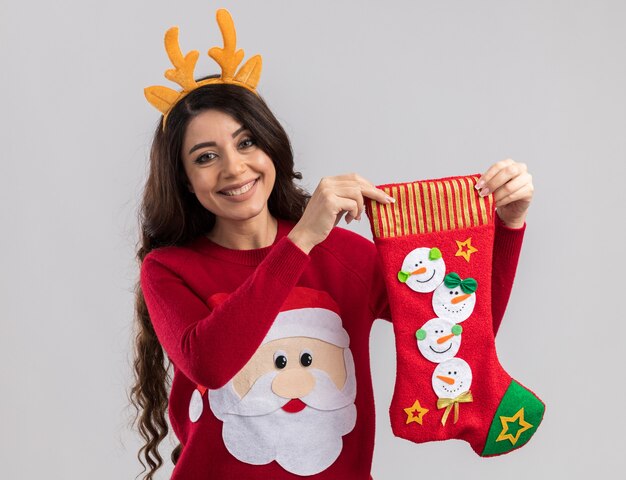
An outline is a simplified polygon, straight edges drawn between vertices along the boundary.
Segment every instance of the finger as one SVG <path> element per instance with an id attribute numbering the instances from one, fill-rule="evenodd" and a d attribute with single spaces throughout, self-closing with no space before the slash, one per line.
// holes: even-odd
<path id="1" fill-rule="evenodd" d="M 350 179 L 349 181 L 336 181 L 333 187 L 328 187 L 337 195 L 343 196 L 347 198 L 351 198 L 358 202 L 358 211 L 353 217 L 360 221 L 362 213 L 365 209 L 364 203 L 365 201 L 365 197 L 372 198 L 381 203 L 386 204 L 395 202 L 394 198 L 386 194 L 382 189 L 379 189 L 372 185 L 370 187 L 367 183 L 363 184 Z"/>
<path id="2" fill-rule="evenodd" d="M 343 197 L 336 197 L 334 205 L 336 214 L 341 216 L 345 212 L 347 213 L 346 218 L 346 222 L 349 223 L 353 220 L 347 215 L 349 215 L 353 218 L 357 216 L 358 211 L 358 207 L 357 202 L 352 199 Z"/>
<path id="3" fill-rule="evenodd" d="M 497 190 L 511 180 L 526 172 L 526 166 L 525 164 L 513 162 L 514 163 L 504 166 L 493 175 L 489 180 L 485 182 L 485 186 L 480 191 L 481 196 L 484 196 Z"/>
<path id="4" fill-rule="evenodd" d="M 520 201 L 524 201 L 529 203 L 532 199 L 533 193 L 533 188 L 532 184 L 526 184 L 519 189 L 496 202 L 496 207 L 503 207 L 514 202 Z"/>
<path id="5" fill-rule="evenodd" d="M 482 189 L 499 171 L 515 162 L 511 158 L 497 162 L 489 167 L 487 171 L 483 174 L 477 182 L 476 187 L 478 189 Z"/>
<path id="6" fill-rule="evenodd" d="M 389 203 L 394 203 L 396 200 L 392 196 L 387 194 L 385 191 L 374 186 L 369 187 L 364 187 L 360 190 L 363 196 L 374 200 L 380 203 L 388 204 Z"/>
<path id="7" fill-rule="evenodd" d="M 379 202 L 387 204 L 396 200 L 391 196 L 387 194 L 382 190 L 376 187 L 373 183 L 366 179 L 355 173 L 349 173 L 351 174 L 340 175 L 333 177 L 328 177 L 335 181 L 337 185 L 357 184 L 361 190 L 362 194 Z"/>
<path id="8" fill-rule="evenodd" d="M 511 179 L 502 185 L 496 188 L 492 193 L 496 202 L 502 199 L 515 192 L 527 184 L 532 184 L 532 179 L 531 175 L 525 172 Z"/>
<path id="9" fill-rule="evenodd" d="M 364 199 L 360 189 L 358 185 L 353 183 L 348 186 L 343 187 L 335 189 L 334 193 L 336 196 L 346 198 L 352 200 L 357 203 L 356 204 L 357 207 L 355 212 L 350 211 L 351 218 L 358 218 L 364 207 Z"/>

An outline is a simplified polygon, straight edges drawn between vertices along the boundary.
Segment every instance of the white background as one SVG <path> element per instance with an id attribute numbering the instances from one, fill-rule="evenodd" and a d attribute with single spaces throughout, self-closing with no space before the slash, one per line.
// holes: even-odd
<path id="1" fill-rule="evenodd" d="M 171 85 L 162 75 L 170 66 L 163 47 L 164 31 L 179 24 L 182 49 L 200 49 L 199 74 L 218 72 L 205 51 L 221 41 L 214 17 L 217 7 L 231 10 L 245 56 L 262 53 L 264 64 L 259 90 L 289 133 L 304 186 L 312 191 L 321 177 L 355 171 L 377 184 L 477 173 L 507 156 L 528 164 L 537 186 L 515 285 L 497 343 L 500 360 L 510 374 L 537 392 L 547 405 L 545 420 L 533 439 L 522 449 L 499 458 L 481 459 L 461 440 L 418 445 L 392 436 L 386 411 L 393 391 L 395 360 L 392 326 L 379 320 L 372 330 L 371 348 L 377 419 L 373 475 L 376 480 L 428 478 L 597 478 L 623 471 L 625 450 L 624 321 L 624 186 L 626 154 L 626 3 L 619 1 L 282 1 L 87 1 L 23 2 L 0 0 L 0 384 L 0 468 L 3 478 L 132 479 L 142 471 L 136 458 L 141 442 L 129 426 L 132 413 L 127 397 L 132 381 L 133 287 L 136 280 L 137 207 L 146 173 L 147 153 L 158 113 L 142 96 L 145 85 Z M 169 479 L 172 439 L 161 444 L 167 463 L 156 478 Z M 366 218 L 348 227 L 372 238 Z"/>

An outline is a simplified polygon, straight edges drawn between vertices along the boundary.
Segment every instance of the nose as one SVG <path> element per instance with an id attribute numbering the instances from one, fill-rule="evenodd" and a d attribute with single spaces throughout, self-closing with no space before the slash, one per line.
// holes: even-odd
<path id="1" fill-rule="evenodd" d="M 437 340 L 438 345 L 446 342 L 455 336 L 454 334 L 449 334 L 451 335 L 447 335 L 439 338 Z"/>
<path id="2" fill-rule="evenodd" d="M 451 301 L 452 304 L 456 304 L 460 303 L 471 296 L 471 294 L 464 294 L 453 298 Z"/>
<path id="3" fill-rule="evenodd" d="M 426 267 L 421 267 L 411 272 L 412 275 L 421 274 L 426 272 Z"/>
<path id="4" fill-rule="evenodd" d="M 443 381 L 449 385 L 453 385 L 455 382 L 455 380 L 453 378 L 445 376 L 437 376 L 437 378 Z"/>
<path id="5" fill-rule="evenodd" d="M 242 156 L 236 149 L 227 149 L 222 153 L 223 161 L 223 170 L 226 176 L 230 177 L 234 177 L 238 176 L 243 173 L 246 169 L 246 165 Z"/>
<path id="6" fill-rule="evenodd" d="M 291 399 L 303 397 L 312 391 L 315 385 L 315 379 L 311 373 L 303 368 L 293 368 L 295 369 L 284 370 L 276 376 L 272 382 L 271 388 L 274 393 L 284 398 L 289 398 Z"/>

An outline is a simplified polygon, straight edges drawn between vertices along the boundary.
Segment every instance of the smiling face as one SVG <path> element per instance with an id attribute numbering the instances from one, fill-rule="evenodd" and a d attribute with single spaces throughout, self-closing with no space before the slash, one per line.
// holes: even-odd
<path id="1" fill-rule="evenodd" d="M 216 224 L 222 222 L 247 220 L 262 215 L 268 215 L 267 202 L 275 182 L 276 172 L 273 162 L 265 152 L 257 146 L 255 139 L 247 128 L 229 115 L 217 110 L 206 110 L 191 119 L 185 132 L 181 154 L 185 172 L 189 181 L 189 189 L 194 193 L 201 204 L 216 216 Z"/>
<path id="2" fill-rule="evenodd" d="M 464 321 L 471 315 L 474 309 L 476 301 L 476 293 L 464 293 L 459 285 L 453 288 L 449 288 L 443 283 L 434 291 L 432 299 L 432 305 L 435 312 L 439 317 L 445 318 L 458 323 Z"/>
<path id="3" fill-rule="evenodd" d="M 439 363 L 451 359 L 458 353 L 461 342 L 461 327 L 448 320 L 439 318 L 433 318 L 427 322 L 416 332 L 417 344 L 420 353 L 428 360 L 435 363 Z"/>
<path id="4" fill-rule="evenodd" d="M 459 358 L 453 358 L 438 365 L 432 375 L 432 385 L 435 392 L 439 398 L 454 398 L 463 393 L 469 390 L 472 382 L 472 372 L 468 363 Z"/>
<path id="5" fill-rule="evenodd" d="M 431 292 L 442 282 L 445 274 L 445 264 L 438 248 L 433 248 L 421 247 L 410 252 L 404 259 L 401 270 L 398 274 L 398 279 L 403 282 L 414 291 L 422 293 Z"/>

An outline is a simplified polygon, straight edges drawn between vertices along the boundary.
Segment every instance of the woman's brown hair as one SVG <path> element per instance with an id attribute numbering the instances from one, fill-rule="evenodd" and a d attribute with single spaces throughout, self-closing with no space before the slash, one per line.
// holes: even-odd
<path id="1" fill-rule="evenodd" d="M 294 183 L 295 179 L 302 179 L 302 175 L 294 170 L 293 152 L 286 132 L 261 98 L 242 87 L 224 84 L 210 84 L 192 91 L 174 107 L 168 116 L 165 130 L 162 126 L 163 118 L 156 129 L 151 149 L 149 170 L 139 210 L 139 239 L 135 253 L 140 268 L 145 256 L 155 248 L 174 245 L 180 246 L 210 231 L 215 223 L 215 216 L 203 207 L 187 187 L 188 181 L 182 164 L 181 151 L 186 127 L 193 117 L 208 109 L 216 109 L 231 116 L 250 130 L 258 145 L 273 161 L 276 172 L 276 180 L 268 201 L 268 209 L 274 217 L 295 221 L 300 219 L 310 196 Z M 135 382 L 130 391 L 130 400 L 136 411 L 134 422 L 145 442 L 137 455 L 146 472 L 142 454 L 149 468 L 143 479 L 150 480 L 164 462 L 157 448 L 169 432 L 166 415 L 171 378 L 168 372 L 171 365 L 155 334 L 139 281 L 135 286 L 135 357 L 133 363 Z M 175 465 L 183 447 L 179 444 L 172 453 L 172 461 Z"/>

